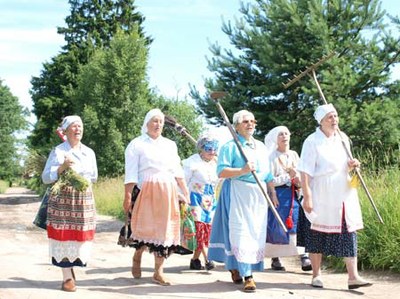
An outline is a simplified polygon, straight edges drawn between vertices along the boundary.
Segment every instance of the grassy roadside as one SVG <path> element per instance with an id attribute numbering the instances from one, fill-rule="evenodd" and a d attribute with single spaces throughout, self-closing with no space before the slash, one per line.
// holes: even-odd
<path id="1" fill-rule="evenodd" d="M 9 182 L 1 180 L 0 181 L 0 194 L 6 193 L 4 192 L 8 189 L 9 185 Z"/>

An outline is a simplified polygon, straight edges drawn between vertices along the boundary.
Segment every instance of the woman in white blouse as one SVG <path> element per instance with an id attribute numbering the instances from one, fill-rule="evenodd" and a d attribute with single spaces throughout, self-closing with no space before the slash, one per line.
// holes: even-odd
<path id="1" fill-rule="evenodd" d="M 182 192 L 184 200 L 188 203 L 189 193 L 185 181 L 183 171 L 175 142 L 162 136 L 162 132 L 164 124 L 164 114 L 158 109 L 152 109 L 146 114 L 142 128 L 142 135 L 132 140 L 125 150 L 125 196 L 123 205 L 126 213 L 131 205 L 131 196 L 133 188 L 136 184 L 140 190 L 132 211 L 131 226 L 132 233 L 131 237 L 134 241 L 135 253 L 133 257 L 132 274 L 135 278 L 141 278 L 141 259 L 143 251 L 147 247 L 151 253 L 154 253 L 155 261 L 155 268 L 153 279 L 155 283 L 166 286 L 171 284 L 163 275 L 163 267 L 165 259 L 176 250 L 180 243 L 180 215 L 178 197 L 178 186 Z"/>
<path id="2" fill-rule="evenodd" d="M 76 290 L 75 281 L 74 266 L 78 266 L 85 267 L 89 258 L 95 231 L 95 205 L 94 198 L 92 193 L 91 184 L 97 180 L 98 173 L 95 155 L 93 150 L 81 143 L 83 132 L 83 124 L 81 118 L 75 115 L 64 117 L 61 127 L 63 133 L 66 137 L 66 141 L 54 148 L 49 156 L 42 174 L 42 179 L 45 184 L 54 184 L 66 170 L 70 168 L 87 180 L 89 185 L 86 191 L 79 191 L 71 186 L 62 187 L 57 194 L 50 194 L 48 203 L 47 222 L 47 232 L 49 240 L 50 254 L 53 265 L 57 266 L 62 268 L 63 277 L 62 290 L 72 292 Z"/>
<path id="3" fill-rule="evenodd" d="M 286 126 L 277 126 L 269 131 L 264 140 L 265 144 L 270 152 L 269 161 L 270 159 L 271 172 L 274 177 L 274 183 L 278 201 L 276 208 L 284 222 L 290 214 L 293 221 L 293 228 L 288 228 L 288 244 L 281 244 L 271 243 L 267 241 L 265 252 L 265 257 L 271 257 L 271 266 L 272 270 L 285 270 L 285 268 L 281 263 L 280 257 L 300 255 L 301 269 L 304 271 L 311 271 L 311 263 L 307 254 L 304 253 L 304 247 L 297 247 L 297 232 L 299 208 L 298 196 L 300 184 L 300 174 L 297 170 L 297 165 L 299 161 L 299 157 L 296 151 L 290 149 L 290 132 Z M 269 220 L 275 219 L 270 210 Z"/>
<path id="4" fill-rule="evenodd" d="M 348 288 L 353 289 L 372 285 L 360 277 L 357 268 L 357 236 L 356 231 L 363 228 L 361 210 L 356 189 L 351 187 L 349 172 L 354 168 L 360 166 L 359 160 L 348 157 L 345 147 L 350 150 L 348 137 L 343 133 L 339 131 L 339 120 L 337 112 L 331 103 L 317 107 L 314 116 L 319 125 L 314 133 L 307 137 L 303 145 L 298 169 L 301 173 L 301 181 L 304 198 L 303 203 L 304 212 L 311 222 L 306 230 L 305 247 L 310 256 L 313 271 L 312 286 L 322 288 L 323 284 L 321 276 L 321 264 L 323 255 L 330 255 L 344 258 L 348 274 Z"/>

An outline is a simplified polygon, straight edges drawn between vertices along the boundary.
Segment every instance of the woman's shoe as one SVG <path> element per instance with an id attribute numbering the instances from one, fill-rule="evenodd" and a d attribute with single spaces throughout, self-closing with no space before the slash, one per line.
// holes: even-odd
<path id="1" fill-rule="evenodd" d="M 76 291 L 76 287 L 75 284 L 74 279 L 70 279 L 72 278 L 68 279 L 62 283 L 62 288 L 60 288 L 64 291 L 69 292 L 74 292 Z"/>
<path id="2" fill-rule="evenodd" d="M 241 277 L 239 272 L 237 271 L 239 270 L 229 270 L 231 274 L 231 278 L 233 282 L 233 283 L 237 284 L 241 284 L 243 282 L 243 278 Z"/>
<path id="3" fill-rule="evenodd" d="M 255 292 L 256 290 L 256 285 L 253 278 L 249 278 L 245 280 L 244 285 L 243 291 L 246 292 Z"/>
<path id="4" fill-rule="evenodd" d="M 285 271 L 285 267 L 283 266 L 282 265 L 279 258 L 277 257 L 275 257 L 271 259 L 271 266 L 272 270 L 279 271 Z"/>
<path id="5" fill-rule="evenodd" d="M 213 261 L 207 261 L 205 265 L 206 270 L 211 270 L 215 268 L 215 265 Z"/>
<path id="6" fill-rule="evenodd" d="M 201 261 L 198 259 L 191 259 L 190 264 L 190 269 L 193 270 L 204 270 L 204 268 L 201 264 Z"/>
<path id="7" fill-rule="evenodd" d="M 162 276 L 156 273 L 154 273 L 152 280 L 156 283 L 163 286 L 169 286 L 172 284 L 168 281 Z"/>
<path id="8" fill-rule="evenodd" d="M 309 257 L 305 256 L 302 256 L 301 259 L 301 269 L 304 271 L 311 271 L 312 269 L 311 261 L 310 261 Z"/>
<path id="9" fill-rule="evenodd" d="M 354 280 L 348 280 L 348 289 L 353 290 L 351 289 L 356 289 L 362 287 L 367 287 L 372 286 L 372 283 L 369 282 L 365 280 L 360 277 Z"/>
<path id="10" fill-rule="evenodd" d="M 312 278 L 312 281 L 311 285 L 316 288 L 323 288 L 323 283 L 321 277 L 322 276 L 317 276 Z"/>

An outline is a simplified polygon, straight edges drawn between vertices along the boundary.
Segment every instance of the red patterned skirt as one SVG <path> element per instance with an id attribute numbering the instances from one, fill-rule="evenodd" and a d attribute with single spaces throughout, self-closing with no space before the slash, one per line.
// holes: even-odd
<path id="1" fill-rule="evenodd" d="M 211 233 L 211 224 L 197 221 L 195 221 L 196 232 L 197 246 L 197 250 L 200 250 L 208 247 Z"/>
<path id="2" fill-rule="evenodd" d="M 54 265 L 62 267 L 81 266 L 85 266 L 89 258 L 94 237 L 96 225 L 95 219 L 96 215 L 94 198 L 91 188 L 84 192 L 80 192 L 71 187 L 67 187 L 60 190 L 60 193 L 56 195 L 50 195 L 49 200 L 47 216 L 47 230 L 50 246 L 50 256 Z"/>

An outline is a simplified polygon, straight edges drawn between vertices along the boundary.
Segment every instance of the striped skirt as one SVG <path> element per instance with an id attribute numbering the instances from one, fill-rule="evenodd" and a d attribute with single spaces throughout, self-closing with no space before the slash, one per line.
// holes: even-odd
<path id="1" fill-rule="evenodd" d="M 71 187 L 65 187 L 56 195 L 50 195 L 47 214 L 47 232 L 49 240 L 49 252 L 53 264 L 60 267 L 85 266 L 90 256 L 96 226 L 95 219 L 96 215 L 95 208 L 95 203 L 91 187 L 85 192 L 80 192 Z"/>

